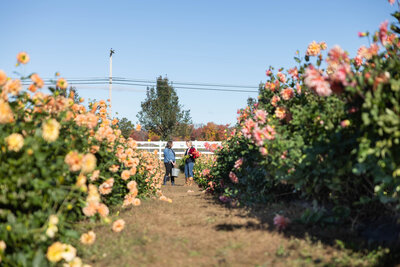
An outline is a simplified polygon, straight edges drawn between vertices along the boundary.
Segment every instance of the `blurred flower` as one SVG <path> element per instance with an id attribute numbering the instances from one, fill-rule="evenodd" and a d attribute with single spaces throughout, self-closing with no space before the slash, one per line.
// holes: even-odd
<path id="1" fill-rule="evenodd" d="M 260 153 L 264 156 L 267 156 L 268 155 L 268 151 L 267 148 L 263 147 L 260 147 L 259 149 Z"/>
<path id="2" fill-rule="evenodd" d="M 23 147 L 24 143 L 24 139 L 22 135 L 18 133 L 14 133 L 5 138 L 5 142 L 6 140 L 8 150 L 12 151 L 17 152 Z"/>
<path id="3" fill-rule="evenodd" d="M 273 219 L 275 227 L 277 227 L 278 230 L 283 230 L 287 227 L 290 222 L 290 219 L 278 214 Z"/>
<path id="4" fill-rule="evenodd" d="M 278 72 L 276 76 L 277 76 L 279 81 L 283 83 L 287 82 L 286 81 L 286 77 L 283 73 L 279 72 Z"/>
<path id="5" fill-rule="evenodd" d="M 91 182 L 92 181 L 96 181 L 99 177 L 100 173 L 100 170 L 95 170 L 90 177 Z"/>
<path id="6" fill-rule="evenodd" d="M 76 247 L 75 249 L 72 245 L 66 244 L 65 247 L 65 249 L 62 254 L 63 259 L 68 262 L 72 261 L 76 256 Z"/>
<path id="7" fill-rule="evenodd" d="M 18 63 L 22 64 L 26 64 L 28 63 L 30 59 L 29 55 L 25 52 L 21 52 L 17 54 L 17 59 Z"/>
<path id="8" fill-rule="evenodd" d="M 112 165 L 109 169 L 109 171 L 114 173 L 118 171 L 119 167 L 120 166 L 113 164 L 115 165 Z"/>
<path id="9" fill-rule="evenodd" d="M 58 229 L 56 225 L 50 224 L 47 229 L 46 231 L 46 235 L 51 238 L 53 238 L 58 231 Z"/>
<path id="10" fill-rule="evenodd" d="M 82 158 L 83 156 L 76 151 L 70 151 L 66 156 L 64 161 L 69 167 L 70 171 L 75 172 L 80 170 L 82 166 Z"/>
<path id="11" fill-rule="evenodd" d="M 356 66 L 360 67 L 362 65 L 363 61 L 362 57 L 360 56 L 356 56 L 354 59 Z"/>
<path id="12" fill-rule="evenodd" d="M 133 194 L 133 193 L 129 193 L 125 195 L 122 207 L 127 207 L 125 206 L 133 205 L 135 200 L 136 195 Z"/>
<path id="13" fill-rule="evenodd" d="M 93 154 L 89 153 L 88 153 L 83 156 L 81 164 L 83 164 L 82 165 L 81 169 L 82 173 L 86 174 L 91 172 L 96 168 L 96 164 L 97 160 L 95 156 Z"/>
<path id="14" fill-rule="evenodd" d="M 277 107 L 275 111 L 275 113 L 276 117 L 282 120 L 283 119 L 286 117 L 286 109 L 283 107 Z"/>
<path id="15" fill-rule="evenodd" d="M 276 132 L 274 128 L 269 125 L 267 125 L 267 126 L 263 128 L 263 133 L 266 139 L 271 140 L 275 139 Z"/>
<path id="16" fill-rule="evenodd" d="M 232 182 L 236 184 L 237 183 L 239 182 L 237 175 L 233 172 L 232 171 L 229 173 L 229 177 Z"/>
<path id="17" fill-rule="evenodd" d="M 323 41 L 319 43 L 319 44 L 321 48 L 321 50 L 326 50 L 327 49 L 327 45 L 326 42 Z"/>
<path id="18" fill-rule="evenodd" d="M 277 87 L 275 83 L 267 82 L 266 81 L 265 88 L 267 90 L 269 90 L 273 92 L 276 90 L 276 86 Z"/>
<path id="19" fill-rule="evenodd" d="M 101 146 L 96 145 L 92 145 L 90 149 L 90 152 L 93 154 L 97 153 L 99 151 L 100 147 Z"/>
<path id="20" fill-rule="evenodd" d="M 135 166 L 131 168 L 130 171 L 130 175 L 133 176 L 135 175 L 137 171 L 137 167 Z"/>
<path id="21" fill-rule="evenodd" d="M 338 68 L 344 64 L 346 64 L 346 65 L 350 63 L 350 60 L 348 56 L 348 53 L 341 48 L 340 46 L 336 45 L 330 50 L 328 54 L 328 58 L 326 60 L 328 64 L 328 71 L 331 72 L 335 72 Z"/>
<path id="22" fill-rule="evenodd" d="M 32 74 L 30 78 L 31 78 L 31 79 L 38 88 L 42 88 L 44 86 L 44 82 L 43 81 L 38 74 L 34 73 L 35 74 Z"/>
<path id="23" fill-rule="evenodd" d="M 85 175 L 82 173 L 80 173 L 77 179 L 76 184 L 77 187 L 85 187 L 86 185 L 87 180 Z"/>
<path id="24" fill-rule="evenodd" d="M 0 70 L 0 86 L 4 85 L 5 84 L 7 80 L 7 76 L 5 72 L 2 70 Z"/>
<path id="25" fill-rule="evenodd" d="M 368 34 L 365 32 L 358 32 L 358 36 L 361 37 L 366 37 Z"/>
<path id="26" fill-rule="evenodd" d="M 387 41 L 387 36 L 388 28 L 387 30 L 388 25 L 388 21 L 387 20 L 385 21 L 380 24 L 379 31 L 379 38 L 382 44 L 382 45 L 386 45 Z"/>
<path id="27" fill-rule="evenodd" d="M 95 128 L 98 123 L 98 118 L 95 114 L 91 113 L 86 113 L 88 114 L 80 114 L 76 116 L 75 121 L 79 126 L 85 126 L 91 129 Z"/>
<path id="28" fill-rule="evenodd" d="M 350 126 L 350 121 L 348 120 L 342 120 L 344 121 L 340 121 L 342 122 L 340 123 L 342 128 L 346 128 L 346 127 Z"/>
<path id="29" fill-rule="evenodd" d="M 54 141 L 58 138 L 61 125 L 59 124 L 57 120 L 53 119 L 49 119 L 43 124 L 42 129 L 42 136 L 45 141 L 49 142 L 49 143 Z"/>
<path id="30" fill-rule="evenodd" d="M 124 229 L 125 225 L 125 221 L 122 219 L 118 219 L 120 220 L 116 220 L 113 224 L 112 229 L 114 232 L 120 232 Z"/>
<path id="31" fill-rule="evenodd" d="M 299 96 L 302 92 L 302 89 L 300 83 L 297 82 L 296 85 L 296 92 Z"/>
<path id="32" fill-rule="evenodd" d="M 54 215 L 50 215 L 49 219 L 49 223 L 55 225 L 57 225 L 59 221 L 58 216 L 53 214 Z"/>
<path id="33" fill-rule="evenodd" d="M 137 182 L 135 181 L 131 181 L 127 184 L 127 188 L 131 191 L 129 192 L 137 191 Z"/>
<path id="34" fill-rule="evenodd" d="M 283 90 L 282 89 L 281 94 L 282 98 L 287 101 L 288 100 L 289 100 L 294 97 L 294 90 L 291 88 L 287 88 Z"/>
<path id="35" fill-rule="evenodd" d="M 209 175 L 210 173 L 210 169 L 205 169 L 202 171 L 202 175 L 205 176 Z"/>
<path id="36" fill-rule="evenodd" d="M 368 60 L 370 59 L 372 55 L 369 53 L 369 49 L 363 45 L 363 46 L 360 47 L 357 52 L 357 56 L 361 58 L 364 58 Z"/>
<path id="37" fill-rule="evenodd" d="M 308 56 L 316 56 L 320 53 L 321 47 L 322 46 L 314 41 L 313 42 L 309 44 L 307 49 L 306 54 Z"/>
<path id="38" fill-rule="evenodd" d="M 137 124 L 136 127 L 136 131 L 141 131 L 141 127 L 142 128 L 140 124 Z"/>
<path id="39" fill-rule="evenodd" d="M 268 114 L 265 110 L 259 109 L 258 108 L 255 112 L 255 116 L 258 121 L 262 123 L 265 123 L 266 122 L 266 118 Z"/>
<path id="40" fill-rule="evenodd" d="M 56 86 L 61 89 L 65 89 L 69 86 L 68 85 L 67 81 L 63 78 L 59 78 L 57 81 L 57 82 Z"/>
<path id="41" fill-rule="evenodd" d="M 92 231 L 87 232 L 89 233 L 83 233 L 80 238 L 81 243 L 86 245 L 90 245 L 93 244 L 96 238 L 96 234 Z"/>
<path id="42" fill-rule="evenodd" d="M 124 180 L 128 180 L 129 179 L 131 175 L 129 170 L 124 170 L 121 174 L 121 178 Z"/>
<path id="43" fill-rule="evenodd" d="M 21 81 L 18 79 L 10 80 L 12 79 L 8 80 L 4 86 L 4 89 L 6 93 L 10 93 L 15 96 L 19 94 L 19 93 L 22 88 Z"/>
<path id="44" fill-rule="evenodd" d="M 99 194 L 97 186 L 92 184 L 89 184 L 88 188 L 89 190 L 88 195 L 86 199 L 87 202 L 97 202 L 97 204 L 100 200 L 100 194 Z"/>
<path id="45" fill-rule="evenodd" d="M 271 105 L 275 107 L 277 106 L 277 102 L 281 101 L 280 100 L 280 97 L 278 95 L 274 95 L 271 99 Z"/>
<path id="46" fill-rule="evenodd" d="M 112 190 L 113 185 L 113 181 L 111 184 L 111 182 L 107 182 L 107 181 L 111 180 L 110 179 L 106 181 L 99 186 L 99 188 L 100 194 L 105 195 L 110 194 Z M 112 177 L 111 179 L 113 179 Z"/>
<path id="47" fill-rule="evenodd" d="M 82 211 L 86 217 L 87 216 L 90 217 L 95 215 L 97 211 L 99 203 L 97 202 L 89 202 L 82 210 Z"/>
<path id="48" fill-rule="evenodd" d="M 103 218 L 108 216 L 109 212 L 109 211 L 108 207 L 105 205 L 106 204 L 100 203 L 97 208 L 97 210 L 101 217 L 103 217 Z"/>
<path id="49" fill-rule="evenodd" d="M 30 86 L 28 88 L 29 91 L 33 92 L 33 93 L 37 91 L 37 88 L 35 84 L 30 84 Z"/>
<path id="50" fill-rule="evenodd" d="M 54 243 L 48 247 L 47 254 L 46 253 L 47 259 L 51 262 L 57 262 L 63 259 L 63 254 L 66 248 L 66 245 L 60 242 L 56 242 Z"/>
<path id="51" fill-rule="evenodd" d="M 87 265 L 83 265 L 81 258 L 77 257 L 74 257 L 72 260 L 67 263 L 65 263 L 64 262 L 63 267 L 88 267 Z"/>
<path id="52" fill-rule="evenodd" d="M 288 72 L 292 77 L 293 79 L 297 79 L 299 78 L 298 74 L 298 70 L 297 67 L 296 67 L 289 69 Z"/>
<path id="53" fill-rule="evenodd" d="M 241 167 L 243 163 L 243 158 L 239 158 L 238 161 L 237 159 L 234 165 L 234 168 L 237 169 Z"/>
<path id="54" fill-rule="evenodd" d="M 379 48 L 378 44 L 377 43 L 373 43 L 368 50 L 368 52 L 370 56 L 371 57 L 378 54 Z"/>
<path id="55" fill-rule="evenodd" d="M 332 94 L 332 91 L 329 84 L 326 80 L 325 77 L 322 76 L 320 72 L 311 65 L 306 69 L 305 73 L 305 77 L 304 81 L 307 87 L 308 87 L 315 92 L 320 96 L 328 96 Z"/>
<path id="56" fill-rule="evenodd" d="M 137 198 L 135 198 L 133 204 L 134 206 L 138 206 L 141 205 L 141 200 Z"/>

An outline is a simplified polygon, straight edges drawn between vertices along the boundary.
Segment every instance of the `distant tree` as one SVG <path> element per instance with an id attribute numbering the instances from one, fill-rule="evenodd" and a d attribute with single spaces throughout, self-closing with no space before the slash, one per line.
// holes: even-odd
<path id="1" fill-rule="evenodd" d="M 194 128 L 192 124 L 183 123 L 179 123 L 173 135 L 173 140 L 186 140 L 190 139 L 192 133 Z"/>
<path id="2" fill-rule="evenodd" d="M 135 125 L 130 121 L 127 118 L 123 117 L 123 118 L 119 120 L 117 124 L 119 129 L 121 130 L 121 134 L 126 138 L 129 138 L 134 130 L 135 129 Z"/>
<path id="3" fill-rule="evenodd" d="M 140 131 L 133 130 L 131 133 L 130 137 L 137 141 L 147 141 L 149 139 L 149 135 L 148 132 L 143 129 Z"/>
<path id="4" fill-rule="evenodd" d="M 191 136 L 191 139 L 195 140 L 204 141 L 221 141 L 226 139 L 226 130 L 229 130 L 229 124 L 225 125 L 219 125 L 212 122 L 210 122 L 205 125 L 201 125 L 198 127 L 193 129 Z"/>
<path id="5" fill-rule="evenodd" d="M 168 79 L 160 76 L 157 80 L 156 88 L 152 87 L 147 89 L 146 97 L 145 101 L 140 104 L 142 109 L 137 116 L 141 125 L 143 126 L 145 130 L 150 131 L 164 140 L 170 139 L 178 129 L 180 125 L 187 125 L 191 124 L 190 110 L 183 110 L 181 105 L 179 103 L 179 99 L 174 88 L 169 83 Z"/>
<path id="6" fill-rule="evenodd" d="M 257 100 L 255 98 L 249 97 L 248 96 L 247 102 L 247 106 L 252 106 L 257 103 Z"/>

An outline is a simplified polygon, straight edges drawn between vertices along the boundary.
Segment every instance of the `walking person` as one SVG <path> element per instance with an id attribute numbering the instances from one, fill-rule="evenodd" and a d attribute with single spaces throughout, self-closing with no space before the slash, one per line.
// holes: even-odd
<path id="1" fill-rule="evenodd" d="M 164 185 L 166 185 L 166 183 L 169 177 L 170 177 L 171 181 L 171 185 L 173 186 L 175 181 L 174 177 L 172 175 L 172 169 L 176 163 L 175 157 L 175 153 L 173 149 L 172 150 L 173 143 L 172 141 L 168 141 L 166 146 L 164 150 L 164 163 L 166 171 L 164 178 L 163 186 Z"/>
<path id="2" fill-rule="evenodd" d="M 187 148 L 184 155 L 185 155 L 186 159 L 185 162 L 185 166 L 184 170 L 185 174 L 185 185 L 187 185 L 191 186 L 193 182 L 193 171 L 195 159 L 195 157 L 193 153 L 196 151 L 192 144 L 192 141 L 188 140 L 186 143 Z"/>

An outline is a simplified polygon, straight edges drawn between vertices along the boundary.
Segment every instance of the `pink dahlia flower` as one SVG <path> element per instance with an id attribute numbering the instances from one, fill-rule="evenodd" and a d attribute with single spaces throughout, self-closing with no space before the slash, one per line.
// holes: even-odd
<path id="1" fill-rule="evenodd" d="M 312 90 L 320 96 L 328 96 L 332 94 L 332 91 L 329 84 L 326 80 L 325 77 L 322 76 L 320 72 L 311 65 L 306 69 L 305 76 L 305 84 Z"/>
<path id="2" fill-rule="evenodd" d="M 277 214 L 273 219 L 275 227 L 279 230 L 284 230 L 289 224 L 291 222 L 289 218 L 283 217 L 285 216 L 279 215 Z"/>
<path id="3" fill-rule="evenodd" d="M 234 183 L 237 184 L 239 182 L 238 178 L 234 172 L 230 172 L 229 175 L 230 180 Z"/>

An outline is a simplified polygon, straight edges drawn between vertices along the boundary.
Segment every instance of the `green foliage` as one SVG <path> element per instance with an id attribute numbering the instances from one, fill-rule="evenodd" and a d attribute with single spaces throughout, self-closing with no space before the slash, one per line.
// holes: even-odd
<path id="1" fill-rule="evenodd" d="M 118 127 L 121 131 L 121 133 L 125 138 L 129 138 L 132 132 L 133 131 L 135 130 L 135 126 L 131 121 L 124 117 L 118 121 Z"/>

